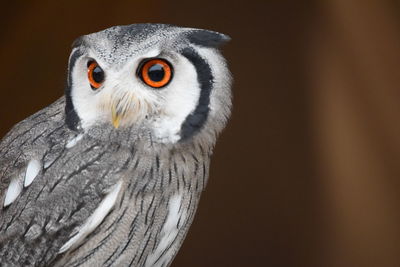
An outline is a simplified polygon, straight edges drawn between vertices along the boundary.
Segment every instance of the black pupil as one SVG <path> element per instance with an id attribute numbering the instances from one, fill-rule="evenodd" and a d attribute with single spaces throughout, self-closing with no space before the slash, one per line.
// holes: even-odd
<path id="1" fill-rule="evenodd" d="M 93 71 L 92 75 L 93 79 L 96 83 L 100 83 L 103 82 L 104 78 L 104 73 L 102 69 L 98 66 L 94 68 Z"/>
<path id="2" fill-rule="evenodd" d="M 157 82 L 162 81 L 165 75 L 164 66 L 160 64 L 157 63 L 153 65 L 148 69 L 148 75 L 151 80 L 155 82 Z"/>

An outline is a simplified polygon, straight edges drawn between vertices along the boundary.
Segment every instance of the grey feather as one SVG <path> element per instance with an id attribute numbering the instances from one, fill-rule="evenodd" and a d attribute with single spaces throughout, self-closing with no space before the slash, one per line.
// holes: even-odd
<path id="1" fill-rule="evenodd" d="M 164 117 L 162 112 L 149 113 L 116 130 L 105 115 L 91 124 L 85 124 L 82 108 L 76 106 L 76 90 L 84 90 L 85 83 L 78 86 L 79 78 L 74 71 L 79 71 L 79 63 L 89 50 L 109 65 L 105 68 L 120 69 L 143 51 L 153 46 L 165 53 L 179 53 L 185 47 L 197 48 L 187 37 L 187 33 L 195 30 L 167 25 L 153 24 L 140 25 L 117 26 L 98 33 L 79 38 L 74 44 L 74 49 L 81 51 L 69 68 L 69 86 L 66 96 L 16 125 L 3 139 L 0 144 L 0 203 L 4 203 L 11 181 L 23 182 L 29 162 L 33 159 L 37 160 L 41 165 L 32 182 L 22 188 L 21 192 L 15 193 L 15 200 L 0 210 L 0 252 L 1 264 L 8 266 L 169 266 L 180 247 L 194 217 L 201 194 L 207 183 L 210 158 L 218 135 L 225 125 L 230 113 L 231 100 L 230 87 L 231 79 L 224 60 L 212 47 L 198 48 L 199 54 L 207 64 L 212 77 L 208 107 L 209 113 L 205 122 L 198 130 L 184 140 L 170 141 L 157 138 L 154 121 L 165 120 L 164 125 L 177 118 Z M 83 226 L 88 223 L 118 183 L 121 187 L 108 213 L 104 214 L 92 230 L 80 236 Z M 66 122 L 71 111 L 75 112 L 76 128 Z M 148 91 L 164 100 L 163 94 L 173 89 L 174 83 L 162 92 Z M 200 90 L 198 81 L 193 81 L 193 90 Z M 163 106 L 156 107 L 161 111 Z"/>

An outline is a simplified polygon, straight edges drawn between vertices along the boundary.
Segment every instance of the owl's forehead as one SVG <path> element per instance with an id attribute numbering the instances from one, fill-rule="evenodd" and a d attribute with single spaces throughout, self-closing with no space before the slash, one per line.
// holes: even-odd
<path id="1" fill-rule="evenodd" d="M 95 33 L 84 36 L 84 41 L 86 48 L 90 49 L 98 57 L 102 60 L 110 64 L 115 64 L 119 65 L 124 63 L 133 57 L 139 56 L 151 50 L 156 50 L 161 49 L 166 46 L 177 48 L 183 41 L 178 38 L 183 31 L 188 30 L 186 29 L 163 24 L 134 24 L 136 25 L 118 26 L 114 27 Z"/>

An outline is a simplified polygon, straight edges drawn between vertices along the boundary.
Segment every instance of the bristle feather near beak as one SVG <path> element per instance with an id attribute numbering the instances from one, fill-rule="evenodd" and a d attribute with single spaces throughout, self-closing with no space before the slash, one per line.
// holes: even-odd
<path id="1" fill-rule="evenodd" d="M 114 128 L 118 129 L 122 125 L 129 125 L 133 123 L 142 117 L 146 114 L 151 111 L 150 106 L 147 102 L 139 99 L 132 94 L 124 94 L 122 97 L 113 99 L 110 104 L 111 112 L 111 121 L 114 127 Z"/>

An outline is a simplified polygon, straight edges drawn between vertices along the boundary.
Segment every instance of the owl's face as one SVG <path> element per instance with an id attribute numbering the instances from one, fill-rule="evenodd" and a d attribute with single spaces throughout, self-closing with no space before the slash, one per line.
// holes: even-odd
<path id="1" fill-rule="evenodd" d="M 231 102 L 230 84 L 231 78 L 224 60 L 216 48 L 229 39 L 227 36 L 210 31 L 177 27 L 159 24 L 138 24 L 134 25 L 113 27 L 100 32 L 80 37 L 74 44 L 70 58 L 68 84 L 66 92 L 67 102 L 67 122 L 70 127 L 86 130 L 99 125 L 109 125 L 117 130 L 135 125 L 139 125 L 151 133 L 156 141 L 167 143 L 173 143 L 190 138 L 211 127 L 211 131 L 218 132 L 222 129 L 229 115 Z"/>

